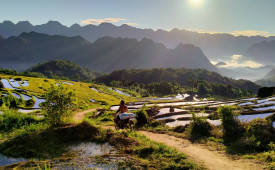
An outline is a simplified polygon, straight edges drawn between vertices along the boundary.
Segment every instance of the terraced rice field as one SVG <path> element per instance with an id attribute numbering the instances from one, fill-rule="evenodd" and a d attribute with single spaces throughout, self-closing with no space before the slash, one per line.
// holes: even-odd
<path id="1" fill-rule="evenodd" d="M 44 99 L 44 95 L 49 87 L 59 85 L 61 84 L 69 89 L 75 91 L 78 102 L 80 108 L 86 109 L 89 108 L 93 108 L 104 105 L 110 105 L 119 103 L 121 99 L 132 102 L 138 100 L 134 97 L 133 97 L 126 93 L 121 89 L 110 89 L 109 87 L 100 85 L 78 82 L 54 80 L 54 79 L 37 78 L 20 76 L 0 75 L 2 84 L 4 85 L 4 88 L 0 94 L 6 95 L 10 92 L 16 97 L 25 101 L 34 98 L 36 103 L 31 107 L 21 108 L 24 113 L 24 109 L 41 109 L 40 104 L 45 101 Z"/>
<path id="2" fill-rule="evenodd" d="M 265 99 L 252 98 L 236 100 L 232 101 L 189 101 L 175 100 L 175 98 L 171 98 L 171 101 L 167 102 L 152 103 L 149 101 L 141 103 L 131 103 L 128 105 L 129 109 L 134 110 L 138 109 L 142 107 L 144 103 L 149 107 L 156 105 L 160 107 L 159 111 L 160 112 L 153 117 L 157 120 L 164 120 L 166 124 L 171 127 L 190 124 L 191 118 L 193 113 L 200 117 L 206 117 L 208 122 L 212 124 L 217 126 L 221 125 L 221 120 L 212 120 L 208 118 L 209 114 L 217 111 L 217 107 L 227 105 L 238 106 L 243 109 L 242 115 L 238 116 L 238 119 L 243 122 L 247 122 L 257 118 L 264 118 L 274 113 L 275 113 L 275 97 L 270 97 Z M 113 110 L 117 110 L 119 106 L 112 106 L 111 109 Z M 174 108 L 174 112 L 170 112 L 170 107 Z M 275 124 L 275 122 L 273 122 L 273 127 Z"/>

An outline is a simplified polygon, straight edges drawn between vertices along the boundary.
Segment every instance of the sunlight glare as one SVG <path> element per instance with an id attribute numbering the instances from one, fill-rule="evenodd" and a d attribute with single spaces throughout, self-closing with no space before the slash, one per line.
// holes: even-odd
<path id="1" fill-rule="evenodd" d="M 188 0 L 190 5 L 193 6 L 198 7 L 202 5 L 203 4 L 203 0 Z"/>

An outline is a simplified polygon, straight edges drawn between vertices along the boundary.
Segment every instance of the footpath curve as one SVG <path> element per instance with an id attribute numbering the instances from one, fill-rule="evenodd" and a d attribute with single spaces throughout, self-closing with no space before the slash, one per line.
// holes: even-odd
<path id="1" fill-rule="evenodd" d="M 152 140 L 166 145 L 174 148 L 180 152 L 184 153 L 189 159 L 198 164 L 204 165 L 207 169 L 214 170 L 259 170 L 266 169 L 261 163 L 257 163 L 253 160 L 245 159 L 238 159 L 234 160 L 232 159 L 224 153 L 219 152 L 210 150 L 202 146 L 204 145 L 191 143 L 190 141 L 185 139 L 179 138 L 165 134 L 161 134 L 145 131 L 138 131 L 142 134 L 148 138 Z M 95 111 L 101 108 L 94 108 L 84 111 L 78 112 L 72 117 L 77 123 L 83 119 L 87 113 Z M 108 126 L 103 128 L 109 128 L 114 129 L 114 127 Z"/>

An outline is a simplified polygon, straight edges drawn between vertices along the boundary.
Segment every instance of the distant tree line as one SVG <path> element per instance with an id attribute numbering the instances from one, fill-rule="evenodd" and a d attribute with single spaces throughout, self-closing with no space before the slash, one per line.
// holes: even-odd
<path id="1" fill-rule="evenodd" d="M 221 76 L 217 73 L 208 71 L 204 69 L 188 69 L 184 68 L 176 69 L 170 68 L 166 69 L 162 68 L 153 69 L 139 70 L 136 69 L 115 71 L 107 75 L 102 76 L 96 79 L 95 82 L 102 83 L 115 87 L 129 88 L 138 92 L 142 92 L 143 95 L 165 95 L 181 93 L 195 93 L 202 97 L 208 97 L 219 96 L 229 98 L 234 98 L 245 97 L 253 95 L 258 91 L 259 86 L 250 81 L 244 80 L 236 80 Z"/>

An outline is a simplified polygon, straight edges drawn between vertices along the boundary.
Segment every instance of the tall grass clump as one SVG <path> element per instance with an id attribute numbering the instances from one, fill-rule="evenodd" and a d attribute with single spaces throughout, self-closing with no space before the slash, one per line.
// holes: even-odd
<path id="1" fill-rule="evenodd" d="M 257 150 L 265 150 L 269 149 L 270 143 L 275 141 L 275 138 L 272 125 L 270 124 L 272 123 L 266 120 L 262 119 L 257 119 L 253 120 L 246 125 L 246 136 L 249 140 L 254 145 Z"/>
<path id="2" fill-rule="evenodd" d="M 212 127 L 209 122 L 206 121 L 206 118 L 202 117 L 197 117 L 195 113 L 192 113 L 192 119 L 190 124 L 187 128 L 186 131 L 189 138 L 193 139 L 197 139 L 210 136 L 211 134 Z"/>
<path id="3" fill-rule="evenodd" d="M 9 131 L 14 129 L 18 129 L 22 127 L 32 125 L 30 124 L 35 124 L 39 123 L 39 119 L 38 121 L 34 116 L 28 115 L 18 112 L 15 110 L 5 110 L 3 114 L 1 115 L 0 116 L 0 131 Z"/>
<path id="4" fill-rule="evenodd" d="M 148 123 L 149 122 L 149 118 L 147 112 L 143 109 L 139 110 L 136 112 L 136 121 L 137 119 L 136 125 L 138 126 L 142 126 Z"/>
<path id="5" fill-rule="evenodd" d="M 219 107 L 217 111 L 222 121 L 222 125 L 224 132 L 223 136 L 225 144 L 226 143 L 234 142 L 236 141 L 242 137 L 244 133 L 244 129 L 241 125 L 239 121 L 237 119 L 238 114 L 234 111 L 234 107 L 230 106 L 221 106 L 223 107 Z"/>

